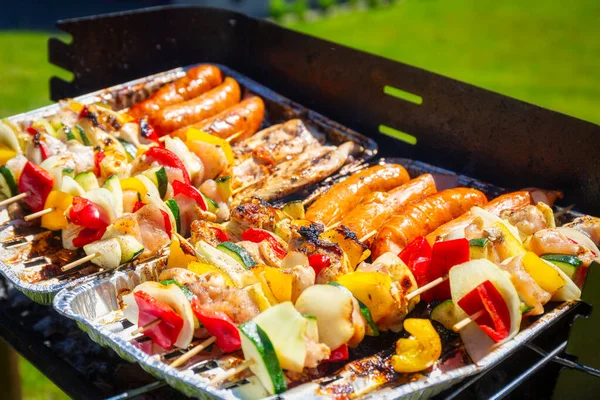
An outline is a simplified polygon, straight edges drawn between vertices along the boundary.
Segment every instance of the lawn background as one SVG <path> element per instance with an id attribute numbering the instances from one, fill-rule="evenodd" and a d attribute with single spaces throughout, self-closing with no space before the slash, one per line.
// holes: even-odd
<path id="1" fill-rule="evenodd" d="M 423 68 L 558 111 L 600 124 L 600 0 L 573 0 L 569 2 L 553 0 L 505 0 L 501 2 L 485 0 L 406 0 L 395 2 L 389 6 L 365 10 L 335 8 L 325 16 L 309 22 L 286 22 L 291 28 Z M 0 32 L 0 118 L 49 104 L 48 78 L 55 74 L 69 80 L 68 73 L 48 64 L 46 43 L 49 32 Z M 67 397 L 24 360 L 20 365 L 24 399 L 59 399 Z"/>

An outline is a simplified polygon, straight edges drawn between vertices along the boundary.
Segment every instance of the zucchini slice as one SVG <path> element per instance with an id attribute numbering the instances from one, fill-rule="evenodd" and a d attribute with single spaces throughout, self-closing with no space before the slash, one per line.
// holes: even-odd
<path id="1" fill-rule="evenodd" d="M 454 304 L 451 299 L 449 299 L 442 302 L 432 309 L 430 316 L 430 319 L 438 322 L 444 326 L 448 330 L 452 331 L 453 326 L 459 321 L 457 317 Z"/>
<path id="2" fill-rule="evenodd" d="M 238 262 L 248 270 L 257 264 L 255 261 L 245 249 L 232 242 L 221 242 L 217 247 L 217 249 L 230 256 Z"/>
<path id="3" fill-rule="evenodd" d="M 118 176 L 112 175 L 106 179 L 102 186 L 104 188 L 108 190 L 114 196 L 116 209 L 115 207 L 117 218 L 123 214 L 123 193 Z"/>
<path id="4" fill-rule="evenodd" d="M 219 208 L 218 204 L 212 199 L 209 197 L 201 193 L 202 197 L 203 197 L 205 202 L 207 206 L 207 210 L 212 213 L 216 214 Z"/>
<path id="5" fill-rule="evenodd" d="M 176 227 L 177 233 L 181 234 L 181 227 L 180 212 L 179 207 L 175 200 L 173 199 L 169 199 L 165 201 L 165 203 L 170 210 L 174 217 L 176 223 Z"/>
<path id="6" fill-rule="evenodd" d="M 546 254 L 539 257 L 552 263 L 564 272 L 568 277 L 572 279 L 577 269 L 582 262 L 580 259 L 575 256 L 563 254 Z"/>
<path id="7" fill-rule="evenodd" d="M 116 269 L 121 263 L 121 247 L 119 241 L 115 238 L 107 239 L 98 241 L 88 244 L 83 247 L 83 248 L 87 256 L 88 255 L 95 253 L 99 254 L 91 260 L 92 263 L 106 269 Z"/>
<path id="8" fill-rule="evenodd" d="M 166 171 L 164 167 L 156 167 L 144 172 L 143 171 L 143 175 L 150 179 L 154 184 L 158 190 L 159 195 L 162 199 L 164 198 L 168 188 L 168 179 Z"/>
<path id="9" fill-rule="evenodd" d="M 123 264 L 131 262 L 141 255 L 144 251 L 144 247 L 134 236 L 130 235 L 120 235 L 116 237 L 116 238 L 120 245 L 121 251 L 121 258 L 120 263 Z"/>
<path id="10" fill-rule="evenodd" d="M 85 131 L 79 124 L 75 125 L 75 128 L 78 134 L 80 142 L 86 146 L 92 146 L 92 144 L 87 135 Z"/>
<path id="11" fill-rule="evenodd" d="M 13 197 L 13 196 L 17 195 L 19 191 L 17 185 L 13 176 L 9 169 L 4 166 L 0 166 L 0 192 L 7 198 Z"/>
<path id="12" fill-rule="evenodd" d="M 296 201 L 291 201 L 287 203 L 282 207 L 282 211 L 295 220 L 301 220 L 305 219 L 305 210 L 302 201 L 298 200 L 294 200 Z"/>
<path id="13" fill-rule="evenodd" d="M 490 241 L 486 238 L 478 238 L 469 240 L 470 250 L 470 259 L 478 259 L 487 258 L 487 243 Z"/>
<path id="14" fill-rule="evenodd" d="M 99 184 L 96 175 L 91 171 L 87 171 L 77 174 L 74 179 L 86 192 L 95 189 L 99 188 Z"/>
<path id="15" fill-rule="evenodd" d="M 223 201 L 227 201 L 232 195 L 231 177 L 229 176 L 223 176 L 216 179 L 217 190 L 219 194 L 219 195 Z"/>
<path id="16" fill-rule="evenodd" d="M 72 178 L 76 177 L 75 176 L 75 170 L 71 168 L 63 168 L 62 171 L 62 176 L 68 176 Z"/>
<path id="17" fill-rule="evenodd" d="M 243 324 L 239 327 L 243 353 L 246 360 L 253 360 L 250 370 L 255 374 L 270 394 L 278 394 L 287 390 L 287 384 L 273 345 L 266 333 L 254 321 L 250 321 Z"/>
<path id="18" fill-rule="evenodd" d="M 122 145 L 127 155 L 128 159 L 129 162 L 133 161 L 137 155 L 137 149 L 135 145 L 127 141 L 120 139 L 118 139 L 119 141 Z"/>
<path id="19" fill-rule="evenodd" d="M 248 271 L 232 257 L 213 247 L 209 244 L 202 241 L 198 241 L 195 246 L 195 249 L 199 259 L 203 262 L 213 265 L 222 271 L 232 279 L 236 286 L 241 287 L 242 285 L 242 277 Z"/>

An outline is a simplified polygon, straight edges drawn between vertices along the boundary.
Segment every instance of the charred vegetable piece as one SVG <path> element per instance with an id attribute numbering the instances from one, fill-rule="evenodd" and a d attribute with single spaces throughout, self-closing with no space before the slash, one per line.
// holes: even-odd
<path id="1" fill-rule="evenodd" d="M 442 324 L 446 329 L 451 330 L 454 325 L 459 321 L 456 314 L 455 310 L 455 306 L 452 300 L 449 299 L 442 302 L 432 309 L 430 316 L 430 319 L 438 322 Z"/>
<path id="2" fill-rule="evenodd" d="M 291 218 L 297 220 L 301 220 L 305 219 L 305 211 L 303 203 L 299 200 L 294 200 L 296 201 L 291 201 L 287 203 L 282 207 L 282 211 L 287 214 Z"/>

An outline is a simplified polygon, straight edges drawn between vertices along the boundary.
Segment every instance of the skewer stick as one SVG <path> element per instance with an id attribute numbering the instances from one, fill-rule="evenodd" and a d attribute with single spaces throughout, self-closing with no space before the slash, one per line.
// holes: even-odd
<path id="1" fill-rule="evenodd" d="M 232 197 L 239 193 L 240 192 L 252 186 L 258 182 L 260 181 L 260 179 L 255 181 L 254 181 L 243 186 L 232 191 Z"/>
<path id="2" fill-rule="evenodd" d="M 147 330 L 161 323 L 162 320 L 159 318 L 156 319 L 140 327 L 133 331 L 131 335 L 134 336 L 135 336 L 140 333 L 142 333 Z"/>
<path id="3" fill-rule="evenodd" d="M 436 286 L 445 281 L 448 280 L 448 276 L 444 276 L 446 277 L 440 277 L 419 288 L 414 291 L 409 293 L 406 297 L 406 300 L 409 301 L 413 298 Z"/>
<path id="4" fill-rule="evenodd" d="M 484 314 L 485 310 L 483 309 L 479 311 L 462 320 L 455 324 L 452 328 L 453 331 L 458 332 L 466 326 Z"/>
<path id="5" fill-rule="evenodd" d="M 208 383 L 214 385 L 218 385 L 229 378 L 237 374 L 250 367 L 254 362 L 253 358 L 246 361 L 234 368 L 230 369 L 226 371 L 222 374 L 215 377 Z"/>
<path id="6" fill-rule="evenodd" d="M 243 130 L 238 132 L 237 132 L 230 136 L 225 139 L 228 143 L 231 143 L 239 137 L 244 134 L 245 130 Z"/>
<path id="7" fill-rule="evenodd" d="M 377 234 L 378 232 L 377 230 L 373 230 L 367 234 L 363 237 L 359 239 L 360 242 L 364 242 Z"/>
<path id="8" fill-rule="evenodd" d="M 93 253 L 91 254 L 86 256 L 80 259 L 67 264 L 61 268 L 62 272 L 67 271 L 83 264 L 89 261 L 90 261 L 100 255 L 99 253 Z"/>
<path id="9" fill-rule="evenodd" d="M 331 225 L 325 228 L 325 232 L 326 231 L 332 230 L 336 228 L 340 225 L 341 225 L 341 223 L 343 222 L 339 221 L 335 223 L 334 223 Z"/>
<path id="10" fill-rule="evenodd" d="M 173 361 L 170 365 L 172 367 L 177 367 L 183 364 L 193 357 L 212 344 L 216 341 L 216 337 L 212 336 L 196 346 Z"/>
<path id="11" fill-rule="evenodd" d="M 18 201 L 25 198 L 29 195 L 29 192 L 25 192 L 4 200 L 0 202 L 0 207 L 8 205 Z"/>
<path id="12" fill-rule="evenodd" d="M 53 208 L 50 208 L 44 209 L 38 212 L 30 214 L 24 217 L 25 222 L 26 221 L 30 221 L 34 219 L 36 219 L 52 212 L 56 209 L 52 207 Z"/>

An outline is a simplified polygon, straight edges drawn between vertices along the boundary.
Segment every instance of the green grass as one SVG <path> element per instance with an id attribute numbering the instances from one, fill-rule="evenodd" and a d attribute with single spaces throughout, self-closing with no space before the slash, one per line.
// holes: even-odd
<path id="1" fill-rule="evenodd" d="M 37 32 L 0 32 L 0 117 L 4 117 L 50 104 L 49 95 L 49 76 L 57 75 L 69 80 L 69 73 L 50 65 L 47 60 L 47 40 L 52 34 Z"/>
<path id="2" fill-rule="evenodd" d="M 600 0 L 573 0 L 568 2 L 553 0 L 406 0 L 387 7 L 347 13 L 338 13 L 313 22 L 292 23 L 288 26 L 300 31 L 416 66 L 504 94 L 600 124 Z"/>
<path id="3" fill-rule="evenodd" d="M 21 377 L 22 397 L 25 400 L 58 400 L 69 399 L 69 397 L 53 384 L 41 373 L 25 360 L 20 357 L 19 368 Z"/>

